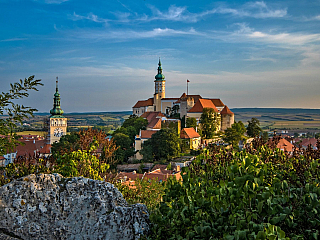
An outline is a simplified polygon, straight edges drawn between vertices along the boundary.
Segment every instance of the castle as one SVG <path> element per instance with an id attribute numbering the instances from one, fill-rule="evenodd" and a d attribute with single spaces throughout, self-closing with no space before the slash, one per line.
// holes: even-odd
<path id="1" fill-rule="evenodd" d="M 200 119 L 202 112 L 204 108 L 211 108 L 217 113 L 221 120 L 217 130 L 223 131 L 231 126 L 234 122 L 234 114 L 220 99 L 214 98 L 203 98 L 199 95 L 190 95 L 183 93 L 180 97 L 176 98 L 166 98 L 165 93 L 165 77 L 162 72 L 163 72 L 161 62 L 159 58 L 158 68 L 158 72 L 156 76 L 154 81 L 155 85 L 155 91 L 153 97 L 146 100 L 141 100 L 136 103 L 132 108 L 134 115 L 140 116 L 147 112 L 160 112 L 167 116 L 174 110 L 175 112 L 180 114 L 181 120 L 183 117 L 188 118 L 192 117 L 197 119 L 198 124 Z"/>

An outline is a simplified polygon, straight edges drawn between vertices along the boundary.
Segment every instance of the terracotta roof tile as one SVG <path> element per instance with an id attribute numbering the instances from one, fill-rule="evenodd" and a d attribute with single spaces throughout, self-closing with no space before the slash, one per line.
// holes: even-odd
<path id="1" fill-rule="evenodd" d="M 202 113 L 203 109 L 206 108 L 210 108 L 214 109 L 215 112 L 218 112 L 218 110 L 210 99 L 199 99 L 195 104 L 188 112 L 189 113 Z"/>
<path id="2" fill-rule="evenodd" d="M 221 115 L 225 115 L 229 114 L 230 115 L 234 114 L 227 106 L 226 104 L 225 106 L 221 112 L 220 113 Z"/>
<path id="3" fill-rule="evenodd" d="M 199 138 L 200 136 L 195 130 L 194 128 L 186 128 L 182 129 L 182 130 L 180 134 L 180 138 L 185 139 Z"/>
<path id="4" fill-rule="evenodd" d="M 147 126 L 147 128 L 156 129 L 161 129 L 161 118 L 154 118 Z"/>
<path id="5" fill-rule="evenodd" d="M 222 99 L 210 99 L 216 107 L 221 107 L 225 106 L 221 100 Z"/>
<path id="6" fill-rule="evenodd" d="M 144 139 L 150 139 L 153 134 L 157 132 L 156 130 L 141 130 L 141 138 Z"/>
<path id="7" fill-rule="evenodd" d="M 147 100 L 142 100 L 137 102 L 133 107 L 133 108 L 137 108 L 149 106 L 152 106 L 154 102 L 153 99 L 154 98 L 150 98 Z"/>

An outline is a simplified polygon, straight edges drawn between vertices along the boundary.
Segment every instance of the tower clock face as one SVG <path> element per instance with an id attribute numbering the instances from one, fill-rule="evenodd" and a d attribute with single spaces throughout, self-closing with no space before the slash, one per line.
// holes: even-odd
<path id="1" fill-rule="evenodd" d="M 54 136 L 57 137 L 61 137 L 63 134 L 63 130 L 60 128 L 56 128 L 54 131 Z"/>

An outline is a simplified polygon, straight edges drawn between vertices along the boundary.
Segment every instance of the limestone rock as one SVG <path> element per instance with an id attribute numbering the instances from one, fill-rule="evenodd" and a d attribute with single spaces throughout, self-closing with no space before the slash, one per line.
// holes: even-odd
<path id="1" fill-rule="evenodd" d="M 80 177 L 70 178 L 64 178 L 59 174 L 44 174 L 34 175 L 34 174 L 13 181 L 5 185 L 0 188 L 0 237 L 7 239 L 44 239 L 42 240 L 58 239 L 139 239 L 141 235 L 146 234 L 149 228 L 149 216 L 145 205 L 140 204 L 128 205 L 122 195 L 115 186 L 109 183 Z"/>

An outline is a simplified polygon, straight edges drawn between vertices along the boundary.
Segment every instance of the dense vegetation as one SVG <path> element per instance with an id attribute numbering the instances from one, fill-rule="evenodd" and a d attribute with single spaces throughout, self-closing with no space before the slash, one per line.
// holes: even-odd
<path id="1" fill-rule="evenodd" d="M 167 181 L 164 187 L 164 192 L 152 192 L 143 199 L 136 199 L 138 202 L 150 201 L 150 199 L 158 199 L 157 194 L 163 195 L 157 206 L 150 208 L 153 226 L 150 239 L 319 239 L 320 219 L 319 215 L 320 207 L 320 187 L 319 182 L 320 164 L 319 160 L 320 152 L 310 149 L 304 152 L 295 152 L 291 158 L 280 150 L 256 145 L 255 148 L 240 151 L 228 150 L 215 146 L 210 149 L 211 156 L 204 159 L 199 158 L 188 168 L 183 169 L 183 181 L 181 182 L 171 179 Z M 128 188 L 123 196 L 128 197 L 130 202 L 135 202 L 136 196 L 128 194 Z"/>

